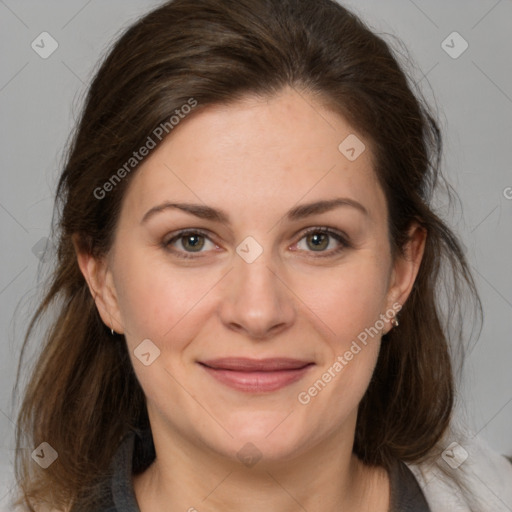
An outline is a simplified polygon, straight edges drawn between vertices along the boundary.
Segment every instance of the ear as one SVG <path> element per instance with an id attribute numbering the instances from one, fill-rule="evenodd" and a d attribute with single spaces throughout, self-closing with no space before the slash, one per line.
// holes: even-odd
<path id="1" fill-rule="evenodd" d="M 424 252 L 427 234 L 426 229 L 422 227 L 417 223 L 413 223 L 410 228 L 408 234 L 408 240 L 404 248 L 404 254 L 398 254 L 393 264 L 389 287 L 387 297 L 387 309 L 398 311 L 395 305 L 399 304 L 401 308 L 406 301 L 412 289 L 418 273 Z M 391 325 L 384 330 L 384 334 L 390 331 Z"/>
<path id="2" fill-rule="evenodd" d="M 120 334 L 124 332 L 115 288 L 111 272 L 108 265 L 108 261 L 106 257 L 100 259 L 93 257 L 90 253 L 80 249 L 80 245 L 77 238 L 73 235 L 73 243 L 79 267 L 86 281 L 99 313 L 106 326 L 111 329 Z"/>

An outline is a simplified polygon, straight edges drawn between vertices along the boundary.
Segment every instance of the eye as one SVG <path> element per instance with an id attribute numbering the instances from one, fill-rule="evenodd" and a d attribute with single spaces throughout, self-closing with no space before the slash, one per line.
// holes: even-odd
<path id="1" fill-rule="evenodd" d="M 211 244 L 213 248 L 218 247 L 209 238 L 205 232 L 195 229 L 189 229 L 187 230 L 183 230 L 177 233 L 169 239 L 164 241 L 162 244 L 165 249 L 170 251 L 179 257 L 186 258 L 194 258 L 195 256 L 189 254 L 205 252 L 201 250 L 207 246 L 207 241 Z"/>
<path id="2" fill-rule="evenodd" d="M 300 242 L 304 239 L 306 247 L 299 249 L 308 252 L 325 253 L 318 256 L 325 257 L 332 256 L 339 253 L 350 246 L 345 236 L 340 232 L 324 227 L 316 227 L 308 230 L 299 241 L 296 245 L 299 246 Z M 332 250 L 327 250 L 330 246 Z"/>
<path id="3" fill-rule="evenodd" d="M 304 240 L 306 244 L 306 248 L 298 248 L 302 251 L 320 253 L 315 257 L 327 257 L 335 255 L 339 253 L 350 246 L 346 236 L 339 232 L 326 227 L 315 227 L 306 231 L 296 245 L 297 247 Z M 190 259 L 200 257 L 199 254 L 208 251 L 203 251 L 204 248 L 208 249 L 208 243 L 212 244 L 210 249 L 214 249 L 219 246 L 212 242 L 207 233 L 201 230 L 195 229 L 188 229 L 177 232 L 174 236 L 162 242 L 163 248 L 175 254 L 177 257 Z M 333 245 L 335 246 L 330 250 L 325 250 Z"/>

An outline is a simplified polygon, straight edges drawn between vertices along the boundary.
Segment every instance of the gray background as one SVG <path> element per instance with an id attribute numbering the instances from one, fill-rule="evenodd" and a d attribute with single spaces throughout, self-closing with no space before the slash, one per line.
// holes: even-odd
<path id="1" fill-rule="evenodd" d="M 462 238 L 483 299 L 485 319 L 481 337 L 471 350 L 460 391 L 465 423 L 474 434 L 478 434 L 499 452 L 512 455 L 512 273 L 511 269 L 512 239 L 512 121 L 512 0 L 506 0 L 429 0 L 365 0 L 343 2 L 367 21 L 377 32 L 396 35 L 403 40 L 417 66 L 412 72 L 427 98 L 437 104 L 445 139 L 444 171 L 460 196 L 462 207 L 449 213 L 449 222 Z M 116 35 L 139 16 L 161 2 L 125 0 L 45 0 L 0 0 L 0 42 L 3 57 L 0 69 L 1 149 L 0 224 L 3 242 L 0 251 L 0 327 L 2 331 L 0 350 L 0 450 L 0 504 L 5 502 L 12 474 L 14 413 L 11 395 L 20 345 L 28 317 L 35 308 L 34 296 L 44 270 L 37 251 L 44 243 L 50 226 L 54 188 L 62 160 L 62 150 L 79 111 L 83 95 L 98 60 Z M 49 58 L 43 60 L 30 45 L 43 31 L 50 33 L 60 46 Z M 469 43 L 469 48 L 456 59 L 449 56 L 440 44 L 455 30 Z M 451 37 L 447 41 L 452 53 L 461 50 L 462 40 Z"/>

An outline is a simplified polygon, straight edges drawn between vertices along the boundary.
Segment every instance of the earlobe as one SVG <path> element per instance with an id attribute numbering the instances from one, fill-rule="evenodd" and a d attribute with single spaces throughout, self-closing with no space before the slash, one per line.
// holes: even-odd
<path id="1" fill-rule="evenodd" d="M 107 263 L 106 258 L 96 258 L 90 253 L 80 250 L 75 237 L 73 241 L 78 264 L 94 300 L 99 313 L 103 321 L 108 328 L 119 333 L 123 333 L 124 331 L 120 317 L 118 303 L 112 276 Z"/>
<path id="2" fill-rule="evenodd" d="M 425 248 L 427 233 L 425 229 L 415 222 L 409 230 L 409 239 L 404 248 L 404 253 L 397 256 L 393 265 L 392 275 L 387 300 L 389 308 L 398 303 L 403 306 L 410 294 L 419 271 Z"/>

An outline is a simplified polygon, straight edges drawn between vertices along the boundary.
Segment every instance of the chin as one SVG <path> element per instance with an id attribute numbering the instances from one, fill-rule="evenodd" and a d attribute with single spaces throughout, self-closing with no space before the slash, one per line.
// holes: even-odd
<path id="1" fill-rule="evenodd" d="M 301 439 L 305 436 L 304 431 L 301 436 L 299 425 L 286 422 L 287 413 L 258 413 L 237 418 L 236 422 L 232 422 L 226 429 L 233 435 L 233 439 L 226 440 L 229 445 L 230 456 L 233 456 L 234 447 L 234 456 L 238 458 L 245 455 L 251 456 L 259 456 L 268 461 L 273 460 L 284 460 L 291 457 L 301 450 Z"/>

